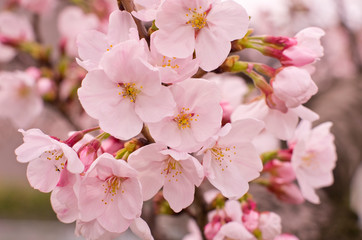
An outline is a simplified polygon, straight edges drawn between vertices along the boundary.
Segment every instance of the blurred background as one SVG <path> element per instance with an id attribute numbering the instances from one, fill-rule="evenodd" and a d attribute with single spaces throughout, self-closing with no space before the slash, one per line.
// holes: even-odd
<path id="1" fill-rule="evenodd" d="M 327 34 L 321 39 L 324 47 L 324 56 L 316 65 L 316 70 L 312 77 L 319 87 L 319 93 L 308 102 L 308 106 L 322 116 L 318 122 L 332 121 L 338 155 L 337 167 L 334 171 L 335 179 L 334 185 L 319 192 L 322 204 L 317 206 L 307 203 L 298 206 L 281 204 L 269 195 L 256 189 L 256 199 L 263 209 L 275 211 L 282 216 L 283 232 L 293 233 L 303 240 L 333 240 L 362 239 L 361 224 L 358 219 L 358 214 L 362 219 L 362 172 L 361 168 L 362 134 L 362 0 L 236 0 L 244 6 L 251 17 L 250 26 L 256 35 L 294 36 L 301 29 L 311 26 L 321 27 Z M 34 38 L 53 51 L 50 58 L 39 57 L 35 59 L 28 56 L 34 52 L 26 49 L 10 58 L 5 58 L 9 51 L 0 46 L 0 71 L 24 70 L 31 66 L 39 66 L 45 61 L 52 62 L 51 58 L 59 60 L 56 66 L 48 66 L 58 70 L 56 76 L 49 74 L 49 78 L 60 78 L 65 79 L 62 86 L 56 86 L 65 90 L 58 96 L 45 96 L 50 99 L 44 106 L 43 111 L 28 124 L 27 128 L 39 128 L 45 133 L 65 139 L 68 132 L 96 125 L 93 121 L 87 118 L 79 107 L 74 90 L 78 87 L 85 73 L 74 61 L 74 35 L 83 29 L 92 28 L 105 29 L 108 14 L 117 7 L 115 0 L 45 0 L 0 0 L 0 14 L 6 11 L 11 11 L 28 19 L 34 31 Z M 14 149 L 22 143 L 22 136 L 9 118 L 0 118 L 0 240 L 25 239 L 81 239 L 74 236 L 74 225 L 59 223 L 50 205 L 49 194 L 40 193 L 30 187 L 26 178 L 26 164 L 21 164 L 16 161 Z M 273 65 L 272 61 L 258 53 L 247 50 L 240 53 L 243 58 L 267 63 Z M 78 8 L 80 12 L 67 15 L 70 6 Z M 86 21 L 86 24 L 77 23 L 78 20 Z M 0 36 L 3 28 L 0 21 Z"/>

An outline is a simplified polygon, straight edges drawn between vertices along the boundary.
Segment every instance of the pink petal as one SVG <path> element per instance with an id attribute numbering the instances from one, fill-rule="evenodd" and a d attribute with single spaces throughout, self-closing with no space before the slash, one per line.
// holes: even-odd
<path id="1" fill-rule="evenodd" d="M 283 113 L 278 110 L 274 110 L 270 109 L 267 118 L 263 121 L 265 121 L 266 129 L 272 133 L 278 138 L 284 140 L 286 140 L 292 137 L 297 125 L 298 121 L 298 117 L 294 112 L 290 111 L 286 112 L 288 113 Z"/>
<path id="2" fill-rule="evenodd" d="M 246 119 L 238 120 L 236 121 L 231 124 L 232 127 L 229 133 L 223 137 L 222 136 L 222 140 L 223 144 L 228 145 L 232 145 L 238 142 L 248 142 L 252 141 L 253 138 L 257 136 L 264 127 L 264 123 L 261 121 L 256 119 L 248 118 L 250 119 Z"/>
<path id="3" fill-rule="evenodd" d="M 50 161 L 45 160 L 41 159 L 36 159 L 30 162 L 29 163 L 27 169 L 27 177 L 30 184 L 33 188 L 37 189 L 42 192 L 49 192 L 53 190 L 58 182 L 60 178 L 60 172 L 56 170 L 52 162 Z"/>
<path id="4" fill-rule="evenodd" d="M 169 202 L 171 209 L 177 213 L 188 206 L 192 203 L 194 199 L 194 195 L 195 187 L 184 174 L 180 174 L 177 182 L 173 181 L 174 182 L 170 183 L 167 181 L 165 182 L 163 190 L 163 194 L 166 200 Z"/>
<path id="5" fill-rule="evenodd" d="M 202 28 L 197 36 L 195 45 L 196 57 L 200 62 L 200 67 L 206 71 L 210 71 L 215 69 L 221 65 L 224 61 L 230 52 L 231 46 L 230 40 L 228 40 L 221 34 L 223 33 L 215 32 L 207 28 Z M 186 57 L 188 56 L 183 56 Z"/>
<path id="6" fill-rule="evenodd" d="M 127 230 L 132 221 L 132 220 L 125 219 L 119 212 L 117 204 L 113 203 L 114 204 L 109 204 L 105 209 L 104 213 L 97 218 L 101 226 L 105 228 L 107 230 L 111 232 L 116 232 L 121 233 Z"/>
<path id="7" fill-rule="evenodd" d="M 122 11 L 116 10 L 110 14 L 109 19 L 108 33 L 107 35 L 109 39 L 110 44 L 116 44 L 130 39 L 129 36 L 129 32 L 131 28 L 137 29 L 137 27 L 131 15 L 131 14 L 126 11 Z"/>
<path id="8" fill-rule="evenodd" d="M 103 184 L 105 182 L 96 178 L 85 178 L 81 184 L 79 196 L 79 200 L 80 218 L 83 221 L 90 221 L 98 217 L 105 212 L 106 206 L 103 201 L 105 196 Z"/>
<path id="9" fill-rule="evenodd" d="M 137 178 L 129 178 L 123 182 L 121 187 L 122 189 L 122 193 L 117 193 L 122 195 L 118 197 L 118 208 L 121 214 L 124 218 L 132 220 L 140 216 L 142 208 L 143 200 L 141 192 L 141 186 Z"/>
<path id="10" fill-rule="evenodd" d="M 172 116 L 175 110 L 176 104 L 170 91 L 169 88 L 162 86 L 156 95 L 151 97 L 144 95 L 140 94 L 137 98 L 135 105 L 135 111 L 142 120 L 146 122 L 157 122 L 166 117 Z"/>
<path id="11" fill-rule="evenodd" d="M 220 31 L 224 37 L 230 41 L 243 38 L 246 33 L 248 29 L 249 21 L 249 16 L 244 8 L 239 4 L 233 1 L 227 0 L 229 1 L 224 1 L 220 3 L 214 4 L 207 16 L 207 22 L 210 27 L 213 31 Z"/>
<path id="12" fill-rule="evenodd" d="M 106 36 L 102 33 L 98 31 L 94 30 L 90 30 L 82 32 L 77 36 L 77 39 L 78 53 L 81 59 L 86 60 L 91 60 L 92 62 L 99 63 L 100 60 L 103 55 L 107 50 L 109 47 Z"/>
<path id="13" fill-rule="evenodd" d="M 158 51 L 162 54 L 169 57 L 185 58 L 190 56 L 193 52 L 195 48 L 195 41 L 194 34 L 195 36 L 194 29 L 191 27 L 186 25 L 174 29 L 170 32 L 171 31 L 163 31 L 159 30 L 152 34 L 157 34 L 154 38 L 154 44 Z"/>
<path id="14" fill-rule="evenodd" d="M 149 227 L 145 221 L 141 218 L 137 218 L 131 223 L 130 228 L 134 234 L 143 240 L 153 240 L 153 238 Z"/>

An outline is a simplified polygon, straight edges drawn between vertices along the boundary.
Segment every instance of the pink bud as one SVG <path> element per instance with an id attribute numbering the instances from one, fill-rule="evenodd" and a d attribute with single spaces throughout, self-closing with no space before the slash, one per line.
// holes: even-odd
<path id="1" fill-rule="evenodd" d="M 301 193 L 300 189 L 293 183 L 282 184 L 272 183 L 268 186 L 268 190 L 275 194 L 278 199 L 284 202 L 292 204 L 300 204 L 304 202 L 304 198 Z"/>
<path id="2" fill-rule="evenodd" d="M 294 38 L 292 38 L 284 36 L 266 36 L 263 40 L 263 42 L 268 43 L 274 44 L 280 46 L 287 48 L 288 48 L 297 44 L 297 40 Z"/>
<path id="3" fill-rule="evenodd" d="M 214 239 L 215 235 L 219 232 L 220 228 L 222 227 L 221 220 L 220 216 L 216 215 L 215 215 L 210 223 L 207 224 L 204 229 L 204 233 L 207 239 L 210 240 Z"/>
<path id="4" fill-rule="evenodd" d="M 259 213 L 255 211 L 251 211 L 247 214 L 245 214 L 242 216 L 242 220 L 244 225 L 249 232 L 253 232 L 254 230 L 258 228 L 259 222 Z"/>
<path id="5" fill-rule="evenodd" d="M 80 159 L 84 165 L 84 172 L 86 172 L 90 166 L 98 156 L 97 152 L 101 145 L 100 141 L 96 139 L 94 139 L 88 143 L 84 145 L 79 149 L 78 154 Z"/>

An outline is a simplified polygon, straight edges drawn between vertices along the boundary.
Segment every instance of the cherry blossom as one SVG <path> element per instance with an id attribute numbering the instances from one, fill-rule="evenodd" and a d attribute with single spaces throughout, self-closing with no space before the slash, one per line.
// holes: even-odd
<path id="1" fill-rule="evenodd" d="M 204 142 L 209 138 L 216 134 L 219 129 L 221 124 L 222 110 L 220 104 L 220 92 L 216 85 L 203 79 L 189 79 L 173 85 L 170 88 L 176 102 L 177 106 L 172 116 L 164 118 L 160 122 L 150 123 L 148 124 L 151 135 L 156 141 L 178 150 L 182 151 L 191 152 L 199 150 Z"/>
<path id="2" fill-rule="evenodd" d="M 313 203 L 317 204 L 321 201 L 315 191 L 315 190 L 323 187 L 330 186 L 333 182 L 333 171 L 337 157 L 334 142 L 334 136 L 329 132 L 332 125 L 332 122 L 325 122 L 312 129 L 311 127 L 311 123 L 307 121 L 302 121 L 297 130 L 294 137 L 288 143 L 289 147 L 293 147 L 293 153 L 291 161 L 294 171 L 295 171 L 297 180 L 303 195 L 307 200 Z"/>
<path id="3" fill-rule="evenodd" d="M 113 47 L 119 43 L 132 39 L 135 40 L 139 40 L 138 36 L 137 27 L 130 13 L 123 11 L 116 10 L 111 13 L 109 17 L 109 22 L 107 35 L 96 30 L 89 30 L 81 32 L 77 37 L 77 41 L 78 51 L 79 55 L 82 60 L 77 59 L 78 64 L 84 68 L 89 71 L 99 68 L 99 64 L 100 60 L 105 53 L 112 50 Z"/>
<path id="4" fill-rule="evenodd" d="M 161 144 L 155 143 L 142 147 L 130 155 L 128 159 L 129 164 L 139 172 L 139 178 L 142 185 L 143 197 L 145 201 L 153 197 L 160 189 L 163 185 L 163 194 L 165 198 L 169 203 L 171 208 L 176 212 L 180 212 L 184 208 L 188 206 L 193 202 L 195 187 L 200 185 L 204 176 L 202 167 L 198 160 L 186 153 L 174 151 Z"/>
<path id="5" fill-rule="evenodd" d="M 154 44 L 161 54 L 170 57 L 185 58 L 191 55 L 195 50 L 196 56 L 200 61 L 200 65 L 204 70 L 209 71 L 214 69 L 221 65 L 229 53 L 231 48 L 230 41 L 241 38 L 247 33 L 249 19 L 245 9 L 240 5 L 230 0 L 225 1 L 203 0 L 196 2 L 192 0 L 183 1 L 173 0 L 165 0 L 158 10 L 155 21 L 156 25 L 159 29 L 155 34 Z"/>
<path id="6" fill-rule="evenodd" d="M 284 140 L 290 139 L 292 137 L 297 126 L 299 117 L 306 120 L 311 121 L 317 120 L 320 117 L 315 113 L 302 105 L 295 108 L 290 108 L 284 113 L 276 109 L 272 109 L 268 107 L 264 99 L 259 99 L 246 104 L 242 104 L 238 107 L 235 110 L 231 116 L 231 122 L 238 120 L 249 117 L 258 119 L 264 121 L 266 130 L 273 134 L 277 138 Z"/>
<path id="7" fill-rule="evenodd" d="M 161 82 L 166 83 L 174 83 L 179 82 L 191 77 L 196 73 L 199 68 L 199 63 L 198 59 L 192 59 L 192 54 L 185 58 L 168 57 L 163 55 L 159 53 L 157 49 L 154 45 L 154 33 L 151 36 L 150 51 L 151 49 L 150 56 L 150 62 L 153 66 L 157 67 L 160 73 Z"/>
<path id="8" fill-rule="evenodd" d="M 143 122 L 154 122 L 159 121 L 163 118 L 172 115 L 175 105 L 173 98 L 169 89 L 161 85 L 158 71 L 146 62 L 141 59 L 143 52 L 138 41 L 127 41 L 119 44 L 110 52 L 103 57 L 100 64 L 104 70 L 95 70 L 88 73 L 82 83 L 82 87 L 78 89 L 78 93 L 81 104 L 89 115 L 98 120 L 102 129 L 118 138 L 126 140 L 139 134 L 143 126 Z"/>
<path id="9" fill-rule="evenodd" d="M 204 153 L 203 164 L 205 170 L 205 174 L 211 184 L 215 186 L 225 197 L 232 198 L 239 198 L 247 192 L 249 187 L 248 182 L 258 177 L 263 167 L 260 159 L 254 147 L 251 142 L 252 138 L 257 135 L 264 126 L 264 124 L 260 121 L 252 119 L 246 119 L 234 122 L 230 125 L 226 125 L 220 132 L 219 136 L 200 151 Z"/>
<path id="10" fill-rule="evenodd" d="M 323 56 L 323 47 L 321 46 L 320 39 L 326 33 L 322 29 L 315 27 L 310 27 L 304 29 L 297 33 L 295 37 L 297 41 L 296 45 L 290 47 L 283 51 L 283 57 L 281 63 L 285 66 L 289 66 L 293 65 L 298 67 L 313 63 L 321 57 Z"/>
<path id="11" fill-rule="evenodd" d="M 61 179 L 61 175 L 63 171 L 69 171 L 72 173 L 80 173 L 83 171 L 84 167 L 82 163 L 79 159 L 76 152 L 72 148 L 65 144 L 48 136 L 38 129 L 30 129 L 26 131 L 20 130 L 24 137 L 24 143 L 15 150 L 15 154 L 17 155 L 17 160 L 22 163 L 26 163 L 29 162 L 27 169 L 27 177 L 31 186 L 36 189 L 43 192 L 49 192 L 53 190 Z"/>
<path id="12" fill-rule="evenodd" d="M 62 10 L 59 16 L 58 23 L 58 29 L 62 38 L 62 44 L 64 44 L 66 53 L 72 56 L 77 56 L 77 50 L 76 41 L 77 35 L 83 31 L 90 29 L 96 29 L 100 24 L 98 19 L 95 14 L 91 13 L 86 15 L 82 10 L 82 9 L 74 6 L 69 6 Z"/>
<path id="13" fill-rule="evenodd" d="M 33 29 L 28 19 L 21 15 L 6 11 L 0 12 L 0 51 L 1 49 L 0 60 L 2 62 L 6 62 L 12 60 L 16 53 L 14 48 L 10 46 L 4 44 L 8 43 L 16 43 L 28 41 L 34 41 L 34 34 Z"/>
<path id="14" fill-rule="evenodd" d="M 39 116 L 43 109 L 43 103 L 42 99 L 37 90 L 36 81 L 33 77 L 24 72 L 18 71 L 14 72 L 0 72 L 0 109 L 1 107 L 0 117 L 5 117 L 10 119 L 16 126 L 21 127 L 27 127 L 32 124 L 35 118 Z"/>
<path id="15" fill-rule="evenodd" d="M 116 160 L 111 154 L 104 153 L 95 160 L 82 180 L 79 193 L 79 199 L 80 221 L 89 222 L 96 219 L 100 225 L 109 232 L 122 233 L 129 227 L 133 220 L 140 216 L 142 207 L 142 201 L 141 186 L 137 178 L 137 172 L 125 162 L 121 160 Z"/>
<path id="16" fill-rule="evenodd" d="M 290 108 L 294 108 L 299 106 L 305 103 L 310 99 L 312 95 L 317 94 L 318 88 L 314 82 L 311 78 L 309 73 L 305 70 L 292 66 L 281 69 L 276 75 L 272 83 L 274 94 L 281 100 L 285 102 L 286 107 Z"/>

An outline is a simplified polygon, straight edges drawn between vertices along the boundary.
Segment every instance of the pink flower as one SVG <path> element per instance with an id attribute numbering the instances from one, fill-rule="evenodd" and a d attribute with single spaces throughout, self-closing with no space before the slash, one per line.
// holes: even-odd
<path id="1" fill-rule="evenodd" d="M 26 127 L 30 125 L 41 112 L 43 109 L 43 102 L 41 97 L 38 93 L 36 84 L 36 80 L 32 77 L 24 72 L 19 71 L 15 72 L 0 72 L 0 107 L 1 109 L 0 116 L 8 118 L 18 127 Z"/>
<path id="2" fill-rule="evenodd" d="M 249 19 L 248 15 L 243 7 L 235 2 L 230 0 L 225 1 L 205 0 L 198 1 L 188 0 L 183 1 L 175 0 L 166 0 L 161 6 L 156 16 L 156 25 L 159 29 L 156 33 L 154 45 L 162 55 L 172 57 L 185 58 L 191 55 L 195 50 L 196 56 L 200 61 L 200 65 L 204 70 L 209 71 L 214 69 L 221 65 L 229 53 L 231 48 L 230 41 L 241 38 L 247 33 Z"/>
<path id="3" fill-rule="evenodd" d="M 259 221 L 259 228 L 262 234 L 263 238 L 263 240 L 272 240 L 278 235 L 281 233 L 281 220 L 280 216 L 272 212 L 263 212 L 260 214 Z"/>
<path id="4" fill-rule="evenodd" d="M 82 181 L 80 186 L 79 197 L 80 221 L 88 222 L 96 219 L 103 228 L 111 232 L 122 233 L 129 227 L 133 220 L 140 216 L 142 207 L 142 201 L 141 186 L 137 178 L 137 172 L 122 160 L 116 160 L 111 154 L 104 153 L 93 163 Z"/>
<path id="5" fill-rule="evenodd" d="M 11 44 L 26 41 L 34 41 L 34 34 L 33 29 L 28 19 L 23 16 L 10 12 L 5 11 L 0 13 L 0 53 L 1 51 L 0 58 L 0 62 L 7 62 L 13 59 L 13 57 L 17 54 L 14 48 L 7 45 L 7 44 Z"/>
<path id="6" fill-rule="evenodd" d="M 193 202 L 194 196 L 194 187 L 200 185 L 204 177 L 202 167 L 198 160 L 186 153 L 178 152 L 168 148 L 161 144 L 155 143 L 142 147 L 130 155 L 128 159 L 129 164 L 139 172 L 139 177 L 142 187 L 144 201 L 153 197 L 160 189 L 163 185 L 163 194 L 165 198 L 169 203 L 171 208 L 176 212 L 180 212 L 184 208 L 188 206 Z"/>
<path id="7" fill-rule="evenodd" d="M 218 137 L 200 151 L 204 153 L 203 164 L 206 176 L 212 185 L 214 185 L 226 198 L 239 198 L 247 192 L 249 187 L 248 182 L 258 177 L 263 167 L 260 159 L 254 147 L 251 142 L 252 138 L 257 135 L 264 126 L 264 124 L 260 121 L 252 119 L 244 119 L 225 126 L 220 132 Z"/>
<path id="8" fill-rule="evenodd" d="M 289 108 L 285 113 L 276 109 L 272 109 L 268 107 L 264 99 L 259 99 L 247 104 L 243 104 L 236 108 L 231 117 L 231 122 L 238 120 L 246 118 L 255 118 L 264 121 L 266 130 L 273 134 L 277 138 L 284 140 L 290 139 L 293 135 L 297 125 L 299 117 L 306 120 L 311 121 L 317 120 L 319 117 L 316 113 L 301 105 L 295 108 Z"/>
<path id="9" fill-rule="evenodd" d="M 157 49 L 154 46 L 154 33 L 151 36 L 151 44 L 150 48 L 151 50 L 150 63 L 156 67 L 160 71 L 161 82 L 166 83 L 174 83 L 179 82 L 191 77 L 196 73 L 199 68 L 199 61 L 196 59 L 192 59 L 192 54 L 185 58 L 166 57 L 159 53 Z"/>
<path id="10" fill-rule="evenodd" d="M 332 125 L 331 121 L 324 123 L 312 129 L 311 128 L 311 123 L 306 121 L 302 121 L 297 130 L 293 139 L 288 142 L 289 147 L 294 147 L 291 161 L 295 172 L 297 180 L 302 192 L 303 196 L 309 201 L 316 204 L 320 202 L 319 198 L 316 193 L 315 190 L 322 187 L 330 186 L 333 182 L 333 172 L 337 158 L 334 142 L 334 136 L 329 132 Z"/>
<path id="11" fill-rule="evenodd" d="M 290 47 L 283 51 L 283 57 L 281 60 L 282 65 L 287 66 L 296 66 L 298 67 L 313 63 L 321 57 L 323 56 L 323 48 L 320 42 L 320 38 L 326 34 L 322 29 L 315 27 L 310 27 L 304 29 L 297 33 L 295 37 L 297 41 L 296 45 Z"/>
<path id="12" fill-rule="evenodd" d="M 21 129 L 20 131 L 24 136 L 24 143 L 15 150 L 15 153 L 19 162 L 24 163 L 29 162 L 27 169 L 27 175 L 30 185 L 34 188 L 44 192 L 49 192 L 53 190 L 61 179 L 61 175 L 65 168 L 72 173 L 81 173 L 84 168 L 75 151 L 67 145 L 48 136 L 38 129 L 32 129 L 25 131 Z"/>
<path id="13" fill-rule="evenodd" d="M 167 117 L 158 122 L 148 124 L 151 135 L 157 141 L 177 150 L 182 151 L 191 152 L 199 150 L 204 142 L 215 134 L 219 129 L 221 124 L 222 110 L 219 103 L 220 101 L 220 93 L 216 85 L 208 81 L 201 79 L 189 79 L 182 82 L 172 85 L 170 89 L 178 106 L 171 117 Z"/>
<path id="14" fill-rule="evenodd" d="M 94 29 L 99 26 L 99 21 L 96 15 L 91 13 L 86 15 L 81 8 L 73 6 L 66 7 L 60 14 L 58 21 L 58 29 L 62 38 L 63 43 L 65 43 L 65 51 L 71 56 L 77 56 L 76 38 L 78 34 L 85 30 Z"/>
<path id="15" fill-rule="evenodd" d="M 77 37 L 77 41 L 78 51 L 79 55 L 82 60 L 77 59 L 78 64 L 84 68 L 89 71 L 99 68 L 99 64 L 100 60 L 105 53 L 112 50 L 113 47 L 120 43 L 131 39 L 138 40 L 138 36 L 137 27 L 130 13 L 123 11 L 116 10 L 111 13 L 109 17 L 109 22 L 107 35 L 96 30 L 89 30 L 81 32 Z"/>
<path id="16" fill-rule="evenodd" d="M 309 73 L 306 70 L 292 66 L 284 68 L 279 72 L 276 75 L 272 84 L 275 95 L 281 100 L 285 102 L 286 107 L 290 108 L 294 108 L 299 106 L 305 103 L 310 99 L 312 95 L 316 94 L 318 90 L 317 86 L 311 78 Z"/>
<path id="17" fill-rule="evenodd" d="M 294 182 L 290 182 L 281 184 L 271 181 L 270 185 L 268 186 L 268 190 L 276 195 L 277 198 L 282 201 L 287 203 L 294 204 L 300 204 L 304 202 L 305 201 L 300 189 L 298 187 Z"/>
<path id="18" fill-rule="evenodd" d="M 155 122 L 173 114 L 175 103 L 169 88 L 161 85 L 158 72 L 151 66 L 140 58 L 143 52 L 138 41 L 126 41 L 118 45 L 110 52 L 103 57 L 100 65 L 105 70 L 95 70 L 88 73 L 82 83 L 82 87 L 78 89 L 78 93 L 80 101 L 83 107 L 90 116 L 98 120 L 102 129 L 116 137 L 125 140 L 133 137 L 140 133 L 143 126 L 143 122 Z"/>

